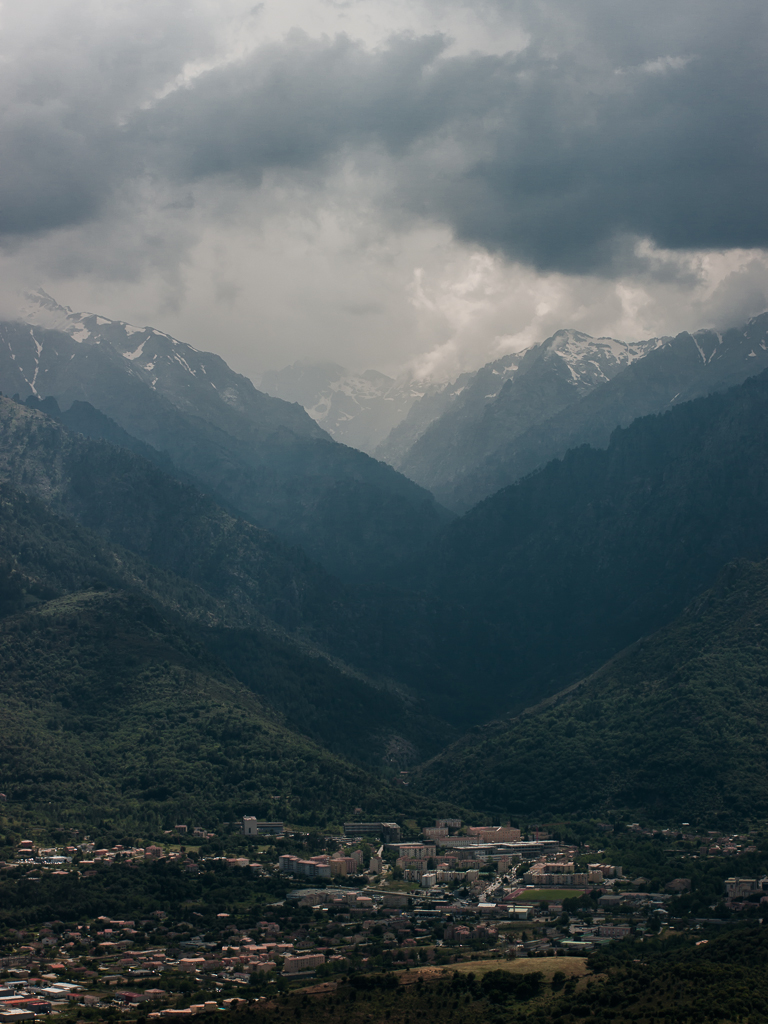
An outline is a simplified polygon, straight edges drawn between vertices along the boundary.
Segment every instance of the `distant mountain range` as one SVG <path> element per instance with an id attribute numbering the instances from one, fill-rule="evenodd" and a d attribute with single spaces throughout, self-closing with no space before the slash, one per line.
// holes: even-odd
<path id="1" fill-rule="evenodd" d="M 394 379 L 376 370 L 353 373 L 335 363 L 295 364 L 278 371 L 268 371 L 261 376 L 260 387 L 269 395 L 300 404 L 313 419 L 337 441 L 370 454 L 407 415 L 415 402 L 442 391 L 445 386 L 407 376 Z"/>
<path id="2" fill-rule="evenodd" d="M 441 488 L 446 480 L 466 472 L 481 463 L 505 435 L 514 435 L 534 423 L 550 417 L 613 377 L 625 367 L 662 343 L 657 338 L 633 346 L 608 338 L 594 339 L 580 332 L 564 330 L 519 354 L 509 354 L 466 376 L 450 390 L 450 400 L 438 417 L 393 461 L 408 475 L 431 488 Z M 393 456 L 395 447 L 409 431 L 407 420 L 378 450 L 379 457 Z"/>
<path id="3" fill-rule="evenodd" d="M 594 339 L 575 331 L 561 331 L 521 355 L 496 360 L 442 394 L 442 405 L 429 396 L 414 404 L 406 418 L 374 452 L 430 491 L 444 504 L 458 513 L 582 443 L 604 448 L 615 426 L 627 426 L 633 419 L 733 385 L 768 367 L 768 313 L 723 333 L 708 330 L 666 338 L 656 338 L 630 345 L 610 339 Z"/>
<path id="4" fill-rule="evenodd" d="M 0 390 L 9 395 L 54 397 L 64 411 L 75 401 L 87 402 L 108 415 L 128 434 L 166 456 L 172 466 L 224 505 L 306 550 L 327 569 L 347 579 L 371 581 L 392 578 L 435 535 L 450 515 L 438 506 L 431 494 L 384 464 L 331 439 L 300 406 L 258 392 L 247 378 L 233 372 L 219 356 L 201 352 L 152 328 L 140 328 L 92 314 L 74 313 L 41 292 L 28 296 L 24 321 L 0 322 Z"/>

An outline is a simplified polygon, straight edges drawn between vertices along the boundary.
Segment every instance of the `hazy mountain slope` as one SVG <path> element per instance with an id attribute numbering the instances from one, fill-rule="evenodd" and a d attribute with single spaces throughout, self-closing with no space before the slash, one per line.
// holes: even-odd
<path id="1" fill-rule="evenodd" d="M 606 338 L 595 339 L 575 331 L 559 331 L 554 336 L 518 355 L 509 355 L 479 370 L 442 415 L 429 426 L 397 464 L 397 468 L 413 479 L 437 493 L 448 492 L 453 480 L 476 467 L 501 446 L 542 420 L 547 419 L 613 377 L 629 364 L 660 343 L 658 339 L 632 345 Z"/>
<path id="2" fill-rule="evenodd" d="M 529 702 L 538 694 L 551 692 L 596 667 L 619 649 L 672 620 L 699 589 L 711 583 L 719 569 L 734 557 L 760 558 L 768 555 L 768 372 L 730 391 L 682 405 L 660 416 L 645 417 L 613 433 L 608 450 L 578 449 L 515 485 L 493 495 L 447 529 L 429 573 L 429 585 L 435 596 L 449 594 L 466 609 L 465 623 L 455 636 L 446 638 L 445 658 L 468 671 L 479 658 L 468 639 L 485 637 L 486 691 L 473 697 L 477 701 L 496 697 L 498 709 Z"/>
<path id="3" fill-rule="evenodd" d="M 449 514 L 438 507 L 430 494 L 385 465 L 330 439 L 300 407 L 261 394 L 220 360 L 148 329 L 144 332 L 88 314 L 70 314 L 83 319 L 71 335 L 22 323 L 0 323 L 0 389 L 7 394 L 53 396 L 64 411 L 75 401 L 88 402 L 111 417 L 127 433 L 169 457 L 175 467 L 215 497 L 256 523 L 303 547 L 330 570 L 349 579 L 374 579 L 392 577 L 439 529 Z"/>
<path id="4" fill-rule="evenodd" d="M 236 437 L 251 438 L 250 428 L 272 431 L 282 427 L 309 438 L 326 436 L 300 408 L 271 397 L 257 390 L 249 379 L 234 372 L 217 354 L 198 351 L 191 346 L 150 327 L 139 328 L 94 314 L 72 312 L 41 290 L 27 296 L 22 318 L 29 324 L 67 334 L 75 345 L 57 342 L 66 347 L 60 352 L 46 343 L 27 331 L 33 346 L 18 347 L 18 341 L 9 339 L 16 357 L 19 391 L 23 398 L 26 391 L 43 396 L 54 394 L 63 406 L 76 399 L 91 400 L 80 389 L 94 386 L 93 372 L 105 373 L 108 364 L 122 376 L 129 375 L 182 412 L 200 418 Z M 92 360 L 97 367 L 84 368 L 82 364 Z M 62 358 L 71 361 L 71 366 L 62 366 Z M 101 410 L 114 416 L 111 408 Z"/>
<path id="5" fill-rule="evenodd" d="M 239 606 L 243 614 L 255 621 L 262 617 L 290 627 L 328 619 L 335 593 L 343 594 L 343 588 L 298 550 L 290 548 L 266 531 L 230 516 L 207 497 L 130 452 L 70 434 L 46 416 L 5 399 L 0 399 L 0 479 L 14 488 L 36 496 L 98 534 L 109 544 L 119 545 L 155 565 L 202 586 L 218 598 Z"/>
<path id="6" fill-rule="evenodd" d="M 334 363 L 296 364 L 277 371 L 268 371 L 261 376 L 260 385 L 269 395 L 300 404 L 335 440 L 370 454 L 407 415 L 413 404 L 439 387 L 427 381 L 414 380 L 407 376 L 395 379 L 375 370 L 353 373 Z"/>
<path id="7" fill-rule="evenodd" d="M 65 413 L 60 408 L 56 399 L 51 396 L 41 399 L 34 395 L 29 395 L 24 403 L 26 407 L 40 411 L 61 423 L 69 433 L 77 433 L 95 440 L 104 440 L 115 446 L 126 449 L 155 464 L 165 472 L 178 477 L 184 476 L 174 466 L 167 453 L 158 451 L 151 446 L 132 436 L 114 421 L 87 402 L 75 401 Z"/>
<path id="8" fill-rule="evenodd" d="M 463 430 L 480 416 L 487 403 L 497 395 L 505 383 L 517 374 L 524 355 L 511 353 L 485 365 L 475 372 L 462 374 L 455 382 L 444 387 L 434 395 L 426 395 L 413 406 L 407 418 L 378 448 L 376 454 L 387 459 L 395 468 L 408 467 L 408 472 L 431 480 L 440 478 L 441 468 L 447 452 L 454 448 Z"/>
<path id="9" fill-rule="evenodd" d="M 387 678 L 387 664 L 372 656 L 371 630 L 381 628 L 377 605 L 364 602 L 295 549 L 291 549 L 265 531 L 231 517 L 196 490 L 173 479 L 134 454 L 69 434 L 46 416 L 0 398 L 0 556 L 13 576 L 5 602 L 14 611 L 25 605 L 11 592 L 20 580 L 29 598 L 59 596 L 94 584 L 134 590 L 186 620 L 205 628 L 198 636 L 251 689 L 281 712 L 290 726 L 346 756 L 377 765 L 411 761 L 435 750 L 456 734 L 414 691 Z M 375 679 L 341 662 L 339 656 L 365 666 Z M 27 498 L 8 484 L 22 488 Z"/>
<path id="10" fill-rule="evenodd" d="M 447 382 L 427 391 L 422 397 L 413 402 L 406 416 L 380 443 L 372 453 L 376 457 L 398 468 L 408 451 L 429 426 L 448 409 L 458 402 L 468 385 L 475 378 L 475 373 L 463 373 L 455 382 Z"/>
<path id="11" fill-rule="evenodd" d="M 37 816 L 55 815 L 57 822 L 93 823 L 106 819 L 168 827 L 178 821 L 215 822 L 249 813 L 311 824 L 343 820 L 357 804 L 374 814 L 393 813 L 394 803 L 387 784 L 286 730 L 245 687 L 208 657 L 202 646 L 139 599 L 108 592 L 85 592 L 56 600 L 23 614 L 0 621 L 0 656 L 2 660 L 3 742 L 0 746 L 0 769 L 9 798 Z"/>
<path id="12" fill-rule="evenodd" d="M 438 498 L 457 511 L 464 511 L 482 498 L 511 483 L 573 447 L 587 443 L 595 447 L 605 447 L 615 426 L 626 426 L 639 416 L 662 411 L 676 404 L 735 385 L 768 367 L 768 313 L 749 321 L 744 327 L 723 332 L 701 331 L 669 339 L 573 404 L 510 438 L 509 431 L 498 421 L 501 410 L 497 402 L 488 407 L 483 425 L 489 448 L 496 446 L 484 459 L 449 482 L 434 488 Z"/>
<path id="13" fill-rule="evenodd" d="M 469 806 L 487 805 L 489 812 L 504 815 L 552 814 L 587 815 L 614 810 L 692 822 L 724 817 L 761 817 L 768 813 L 768 754 L 764 740 L 768 722 L 768 563 L 739 562 L 723 572 L 715 587 L 697 599 L 675 623 L 633 645 L 575 688 L 516 719 L 479 728 L 427 765 L 416 782 L 422 792 L 440 794 Z"/>
<path id="14" fill-rule="evenodd" d="M 129 589 L 161 605 L 169 612 L 201 625 L 222 624 L 242 627 L 255 617 L 230 603 L 215 598 L 201 587 L 150 564 L 128 551 L 114 547 L 92 531 L 83 528 L 67 516 L 54 512 L 35 496 L 24 494 L 3 483 L 0 487 L 0 563 L 2 567 L 2 614 L 16 613 L 40 600 L 47 600 L 92 587 Z"/>

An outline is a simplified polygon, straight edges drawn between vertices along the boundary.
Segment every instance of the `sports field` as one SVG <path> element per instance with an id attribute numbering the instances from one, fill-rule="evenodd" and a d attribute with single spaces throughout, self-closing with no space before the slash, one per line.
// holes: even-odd
<path id="1" fill-rule="evenodd" d="M 514 903 L 543 902 L 560 902 L 564 899 L 569 898 L 578 897 L 582 895 L 584 890 L 578 889 L 523 889 L 514 896 Z"/>

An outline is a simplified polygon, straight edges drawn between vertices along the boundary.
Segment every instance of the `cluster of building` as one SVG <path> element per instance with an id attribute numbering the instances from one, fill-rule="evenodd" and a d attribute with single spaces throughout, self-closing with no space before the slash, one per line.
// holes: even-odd
<path id="1" fill-rule="evenodd" d="M 203 871 L 208 860 L 269 877 L 269 886 L 314 885 L 288 892 L 285 903 L 263 909 L 264 919 L 243 930 L 222 909 L 216 926 L 199 935 L 192 920 L 170 922 L 160 909 L 144 920 L 97 919 L 69 927 L 53 921 L 32 934 L 21 931 L 13 935 L 14 955 L 3 964 L 8 982 L 0 984 L 0 1024 L 71 1005 L 143 1005 L 149 1016 L 186 1016 L 229 1004 L 210 1001 L 186 1007 L 176 994 L 193 978 L 196 990 L 255 991 L 279 974 L 292 979 L 375 965 L 377 969 L 433 962 L 447 964 L 471 955 L 538 956 L 580 955 L 600 945 L 667 924 L 673 898 L 691 889 L 690 878 L 673 878 L 660 894 L 640 891 L 652 887 L 647 878 L 624 879 L 622 868 L 561 843 L 540 832 L 523 837 L 512 825 L 466 826 L 458 819 L 438 819 L 417 838 L 394 822 L 346 822 L 342 835 L 325 837 L 327 853 L 311 856 L 308 836 L 285 831 L 284 823 L 245 817 L 242 830 L 247 837 L 271 837 L 267 845 L 298 852 L 266 854 L 263 864 L 245 856 L 208 858 L 153 844 L 140 848 L 95 849 L 91 842 L 57 849 L 38 848 L 30 841 L 20 842 L 12 868 L 29 864 L 32 874 L 78 871 L 86 876 L 104 863 L 172 858 L 184 872 Z M 725 880 L 726 904 L 736 911 L 768 901 L 768 877 L 732 877 Z M 696 849 L 704 856 L 710 848 L 700 839 Z M 592 899 L 576 900 L 562 901 L 587 892 Z M 740 852 L 749 852 L 749 843 L 740 843 Z M 284 876 L 308 880 L 296 884 Z"/>
<path id="2" fill-rule="evenodd" d="M 577 871 L 572 860 L 550 860 L 541 859 L 530 866 L 523 876 L 525 883 L 538 887 L 575 887 L 600 886 L 606 879 L 622 878 L 623 869 L 614 865 L 601 863 L 590 863 L 587 871 Z"/>
<path id="3" fill-rule="evenodd" d="M 523 877 L 525 884 L 540 887 L 583 888 L 602 885 L 607 879 L 622 878 L 622 868 L 599 862 L 590 864 L 587 870 L 576 870 L 573 858 L 575 850 L 562 848 L 559 842 L 539 835 L 534 839 L 522 840 L 520 830 L 509 825 L 462 827 L 461 819 L 437 819 L 435 825 L 423 829 L 421 840 L 402 841 L 400 825 L 389 822 L 345 822 L 344 836 L 337 837 L 340 848 L 336 854 L 323 854 L 305 858 L 290 854 L 280 855 L 278 863 L 279 871 L 293 876 L 319 880 L 362 875 L 386 875 L 389 863 L 402 873 L 402 879 L 428 889 L 445 885 L 470 888 L 479 884 L 480 874 L 492 867 L 500 876 L 512 871 L 523 861 L 534 861 Z M 245 835 L 264 835 L 268 829 L 282 828 L 282 823 L 265 823 L 246 817 L 242 822 Z M 381 842 L 381 846 L 366 857 L 360 848 L 343 847 L 356 840 Z"/>
<path id="4" fill-rule="evenodd" d="M 23 864 L 56 874 L 64 875 L 73 870 L 86 877 L 94 875 L 99 867 L 116 862 L 158 860 L 162 858 L 177 862 L 181 868 L 191 873 L 198 873 L 200 869 L 199 863 L 189 855 L 185 847 L 170 850 L 153 843 L 144 847 L 128 847 L 118 844 L 113 847 L 96 849 L 92 842 L 86 841 L 76 846 L 48 849 L 36 846 L 31 840 L 23 840 L 18 844 L 16 859 L 8 863 L 0 862 L 0 870 L 10 870 Z M 257 872 L 262 870 L 262 864 L 245 857 L 217 857 L 210 860 L 223 860 L 231 867 L 247 867 Z"/>
<path id="5" fill-rule="evenodd" d="M 320 855 L 305 859 L 292 855 L 281 855 L 278 860 L 278 866 L 280 871 L 286 874 L 311 878 L 325 878 L 354 876 L 360 874 L 364 869 L 364 856 L 361 850 L 356 849 L 349 852 L 332 855 Z"/>
<path id="6" fill-rule="evenodd" d="M 51 1013 L 52 1005 L 47 991 L 42 991 L 38 984 L 29 985 L 25 980 L 13 980 L 0 983 L 0 1021 L 22 1021 L 34 1019 L 36 1014 Z M 57 997 L 60 997 L 57 990 Z"/>
<path id="7" fill-rule="evenodd" d="M 281 970 L 286 976 L 301 976 L 326 963 L 325 951 L 298 949 L 296 935 L 286 939 L 277 921 L 260 921 L 251 936 L 231 925 L 229 913 L 219 913 L 219 934 L 213 942 L 195 933 L 189 922 L 175 922 L 169 929 L 165 911 L 155 911 L 149 919 L 138 921 L 115 920 L 105 917 L 68 928 L 54 921 L 43 927 L 34 935 L 21 931 L 15 936 L 21 941 L 14 956 L 6 959 L 3 965 L 11 980 L 0 984 L 0 1021 L 20 1021 L 64 1008 L 72 1003 L 84 1006 L 112 1004 L 165 1003 L 171 993 L 154 982 L 161 976 L 194 975 L 203 987 L 228 982 L 247 986 L 253 976 Z M 144 949 L 136 948 L 137 928 L 160 942 Z M 371 904 L 371 899 L 359 898 L 356 910 Z"/>
<path id="8" fill-rule="evenodd" d="M 755 903 L 768 904 L 768 876 L 757 878 L 730 877 L 725 880 L 726 906 L 733 910 L 742 910 Z"/>

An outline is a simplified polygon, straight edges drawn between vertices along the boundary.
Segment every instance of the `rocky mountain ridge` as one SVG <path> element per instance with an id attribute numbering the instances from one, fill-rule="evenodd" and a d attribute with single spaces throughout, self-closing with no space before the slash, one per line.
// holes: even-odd
<path id="1" fill-rule="evenodd" d="M 24 388 L 41 398 L 53 393 L 62 407 L 77 399 L 88 400 L 86 395 L 76 393 L 83 388 L 83 363 L 96 357 L 111 364 L 166 399 L 183 413 L 203 418 L 217 427 L 239 437 L 248 437 L 247 427 L 272 430 L 282 427 L 307 437 L 327 436 L 300 407 L 276 400 L 257 390 L 248 378 L 233 371 L 221 357 L 211 352 L 201 352 L 189 345 L 151 327 L 138 327 L 88 312 L 75 312 L 59 303 L 41 289 L 26 295 L 19 317 L 31 327 L 28 346 L 14 346 L 20 394 Z M 60 350 L 51 350 L 35 332 L 36 326 L 66 334 L 75 343 Z M 63 375 L 61 359 L 68 359 L 71 364 Z"/>
<path id="2" fill-rule="evenodd" d="M 402 452 L 402 438 L 407 432 L 407 421 L 377 449 L 376 455 L 390 458 L 393 464 L 411 478 L 434 491 L 445 492 L 453 481 L 482 463 L 500 444 L 573 404 L 614 377 L 627 367 L 663 344 L 663 338 L 630 344 L 610 338 L 593 338 L 578 331 L 562 330 L 519 354 L 509 354 L 483 367 L 451 391 L 450 397 L 437 418 Z"/>
<path id="3" fill-rule="evenodd" d="M 25 310 L 26 320 L 0 322 L 0 390 L 9 395 L 53 397 L 63 411 L 80 401 L 106 413 L 130 435 L 164 455 L 174 469 L 221 504 L 305 550 L 330 571 L 349 580 L 376 580 L 396 574 L 401 561 L 412 557 L 449 517 L 427 492 L 388 466 L 331 439 L 299 405 L 265 395 L 213 354 L 200 352 L 150 328 L 139 329 L 92 314 L 75 314 L 39 293 Z M 50 328 L 29 324 L 31 317 L 57 326 Z"/>
<path id="4" fill-rule="evenodd" d="M 458 513 L 468 509 L 479 500 L 511 484 L 555 458 L 561 458 L 570 449 L 586 444 L 604 449 L 616 427 L 625 427 L 638 417 L 661 412 L 688 401 L 738 384 L 768 368 L 768 314 L 761 314 L 740 327 L 724 331 L 702 330 L 667 338 L 611 378 L 549 416 L 527 425 L 518 421 L 516 430 L 509 431 L 510 411 L 500 403 L 487 408 L 479 434 L 486 439 L 486 454 L 475 448 L 478 461 L 450 480 L 445 479 L 432 488 L 435 494 Z"/>

